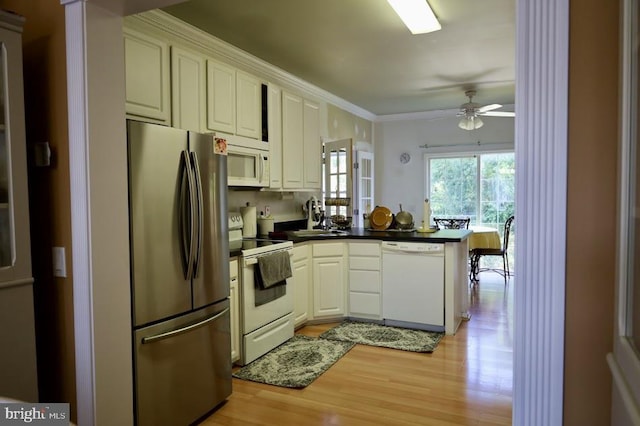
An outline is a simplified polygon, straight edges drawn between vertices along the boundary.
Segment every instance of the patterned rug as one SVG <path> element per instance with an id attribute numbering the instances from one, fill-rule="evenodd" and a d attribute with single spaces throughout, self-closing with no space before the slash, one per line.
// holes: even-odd
<path id="1" fill-rule="evenodd" d="M 318 337 L 325 339 L 363 344 L 367 345 L 384 347 L 416 352 L 433 352 L 445 333 L 409 329 L 387 326 L 371 323 L 345 321 L 337 326 L 324 332 Z"/>
<path id="2" fill-rule="evenodd" d="M 348 342 L 343 342 L 314 338 L 302 335 L 295 335 L 294 337 L 256 360 L 233 373 L 233 377 L 273 385 L 292 388 L 303 388 L 310 384 L 349 351 L 356 344 Z"/>

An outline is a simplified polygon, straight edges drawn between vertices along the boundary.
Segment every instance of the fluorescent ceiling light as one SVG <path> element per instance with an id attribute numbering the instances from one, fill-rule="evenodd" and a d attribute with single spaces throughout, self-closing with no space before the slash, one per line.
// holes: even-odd
<path id="1" fill-rule="evenodd" d="M 387 0 L 388 2 L 403 21 L 412 34 L 421 34 L 440 30 L 441 26 L 431 8 L 426 0 Z"/>

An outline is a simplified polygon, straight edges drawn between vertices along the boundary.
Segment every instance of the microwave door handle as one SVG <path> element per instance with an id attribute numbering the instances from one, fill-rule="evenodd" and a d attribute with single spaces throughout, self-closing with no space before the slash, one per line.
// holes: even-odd
<path id="1" fill-rule="evenodd" d="M 265 168 L 264 163 L 264 158 L 262 154 L 258 154 L 260 159 L 260 173 L 259 182 L 262 184 L 264 180 L 264 172 Z"/>
<path id="2" fill-rule="evenodd" d="M 195 279 L 198 275 L 202 256 L 203 226 L 203 198 L 202 183 L 198 158 L 195 152 L 190 153 L 194 176 L 194 192 L 196 204 L 195 213 L 197 217 L 196 221 L 197 229 L 195 233 L 196 240 L 193 263 L 193 276 Z"/>
<path id="3" fill-rule="evenodd" d="M 182 151 L 181 159 L 182 167 L 182 180 L 186 179 L 186 185 L 181 184 L 180 207 L 180 225 L 182 236 L 183 256 L 185 275 L 185 280 L 190 280 L 193 275 L 193 266 L 195 235 L 195 228 L 194 193 L 193 172 L 190 164 L 188 151 Z"/>

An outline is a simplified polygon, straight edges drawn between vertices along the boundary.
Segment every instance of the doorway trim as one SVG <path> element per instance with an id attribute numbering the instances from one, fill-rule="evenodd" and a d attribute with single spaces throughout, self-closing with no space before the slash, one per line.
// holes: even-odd
<path id="1" fill-rule="evenodd" d="M 513 425 L 561 425 L 563 420 L 566 257 L 567 165 L 568 137 L 568 76 L 569 0 L 519 0 L 517 4 L 516 83 L 516 127 L 515 140 L 516 162 L 516 223 L 519 245 L 515 256 L 518 267 L 518 283 L 515 294 Z"/>
<path id="2" fill-rule="evenodd" d="M 565 266 L 566 232 L 567 113 L 569 0 L 521 0 L 517 2 L 516 95 L 516 149 L 517 225 L 521 244 L 516 255 L 519 268 L 518 287 L 515 294 L 514 397 L 513 424 L 546 425 L 562 424 L 563 409 Z M 114 194 L 121 198 L 120 189 L 102 192 L 93 187 L 96 183 L 85 178 L 94 174 L 96 169 L 126 170 L 126 156 L 118 155 L 107 160 L 91 152 L 104 146 L 93 125 L 99 120 L 86 120 L 90 116 L 99 112 L 124 124 L 124 85 L 109 87 L 110 97 L 93 103 L 76 94 L 89 93 L 105 84 L 99 77 L 92 79 L 83 54 L 68 55 L 68 69 L 79 70 L 85 78 L 73 80 L 78 76 L 68 72 L 69 110 L 69 126 L 71 150 L 82 149 L 70 159 L 70 171 L 74 181 L 72 195 L 72 227 L 74 294 L 79 295 L 74 302 L 74 321 L 77 331 L 75 344 L 79 356 L 76 375 L 79 397 L 78 424 L 114 424 L 114 409 L 124 419 L 131 420 L 132 382 L 122 379 L 123 367 L 131 364 L 130 342 L 113 354 L 100 356 L 100 349 L 113 348 L 113 342 L 130 333 L 118 312 L 102 307 L 106 300 L 95 297 L 96 290 L 111 303 L 130 296 L 122 293 L 122 282 L 110 276 L 116 268 L 110 263 L 124 263 L 121 250 L 100 250 L 104 240 L 115 240 L 116 247 L 127 241 L 127 210 L 120 204 L 109 204 L 107 199 Z M 99 6 L 90 9 L 88 14 L 81 4 L 89 0 L 61 0 L 70 14 L 67 23 L 67 41 L 69 49 L 80 46 L 82 51 L 97 42 L 93 30 L 123 13 L 98 12 Z M 138 4 L 140 12 L 167 5 L 167 0 L 122 0 L 116 3 L 123 6 Z M 102 47 L 121 48 L 122 38 L 114 31 L 109 39 L 101 39 Z M 105 237 L 101 218 L 119 225 Z M 105 64 L 104 72 L 122 73 L 120 61 L 115 64 Z M 101 333 L 100 326 L 118 319 L 108 334 Z M 122 380 L 114 388 L 110 375 Z M 118 286 L 99 285 L 106 282 L 118 282 Z M 105 1 L 90 0 L 95 5 L 104 5 Z M 122 181 L 117 187 L 127 189 Z"/>

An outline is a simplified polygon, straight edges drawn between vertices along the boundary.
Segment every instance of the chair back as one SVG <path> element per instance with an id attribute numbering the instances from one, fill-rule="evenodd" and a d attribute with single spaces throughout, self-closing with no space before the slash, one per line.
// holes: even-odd
<path id="1" fill-rule="evenodd" d="M 433 218 L 435 224 L 438 228 L 451 229 L 468 229 L 470 221 L 470 218 Z"/>
<path id="2" fill-rule="evenodd" d="M 512 224 L 516 216 L 512 215 L 506 221 L 504 225 L 503 244 L 503 250 L 506 252 L 508 248 L 509 241 Z"/>

